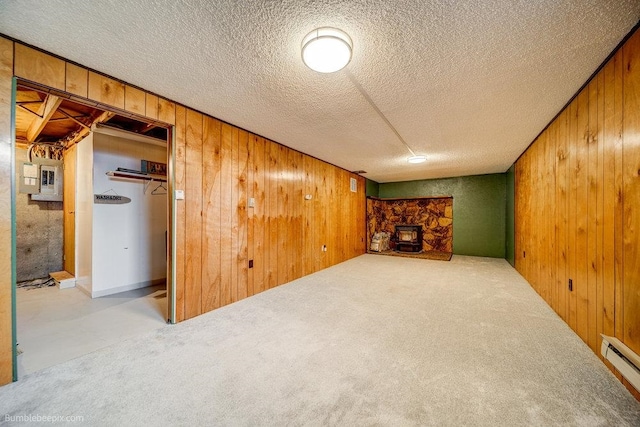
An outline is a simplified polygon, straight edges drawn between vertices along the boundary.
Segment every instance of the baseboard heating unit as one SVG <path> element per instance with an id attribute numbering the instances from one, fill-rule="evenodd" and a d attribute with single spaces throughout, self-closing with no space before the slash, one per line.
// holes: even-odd
<path id="1" fill-rule="evenodd" d="M 602 335 L 601 353 L 604 358 L 609 361 L 636 390 L 640 391 L 640 357 L 619 340 L 613 337 Z"/>

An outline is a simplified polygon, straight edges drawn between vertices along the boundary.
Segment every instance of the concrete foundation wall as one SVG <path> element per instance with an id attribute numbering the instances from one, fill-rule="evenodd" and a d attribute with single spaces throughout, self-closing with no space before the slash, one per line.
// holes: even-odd
<path id="1" fill-rule="evenodd" d="M 46 277 L 52 272 L 61 271 L 63 267 L 63 213 L 62 202 L 54 202 L 32 201 L 29 194 L 21 194 L 16 191 L 16 266 L 18 282 Z M 27 150 L 16 148 L 16 171 L 20 161 L 27 161 Z"/>

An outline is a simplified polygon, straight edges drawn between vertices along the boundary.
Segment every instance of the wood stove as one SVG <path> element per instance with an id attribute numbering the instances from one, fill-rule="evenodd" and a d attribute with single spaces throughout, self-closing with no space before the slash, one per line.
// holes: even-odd
<path id="1" fill-rule="evenodd" d="M 422 226 L 418 224 L 400 224 L 395 226 L 396 251 L 403 252 L 421 252 L 422 248 Z"/>

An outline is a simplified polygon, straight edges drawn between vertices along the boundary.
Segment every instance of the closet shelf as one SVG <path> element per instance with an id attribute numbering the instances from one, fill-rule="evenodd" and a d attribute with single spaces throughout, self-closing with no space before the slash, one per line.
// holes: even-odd
<path id="1" fill-rule="evenodd" d="M 155 176 L 146 175 L 126 172 L 120 171 L 109 171 L 105 174 L 111 177 L 124 178 L 141 180 L 150 181 L 167 182 L 166 178 L 162 178 Z"/>

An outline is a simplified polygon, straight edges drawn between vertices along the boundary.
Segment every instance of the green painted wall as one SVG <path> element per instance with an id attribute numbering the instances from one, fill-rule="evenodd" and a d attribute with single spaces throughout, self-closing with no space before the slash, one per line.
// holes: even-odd
<path id="1" fill-rule="evenodd" d="M 376 182 L 369 179 L 365 178 L 366 186 L 366 196 L 369 197 L 379 197 L 379 183 Z"/>
<path id="2" fill-rule="evenodd" d="M 515 165 L 512 165 L 506 173 L 506 210 L 505 217 L 506 221 L 505 226 L 505 258 L 511 265 L 515 267 Z"/>
<path id="3" fill-rule="evenodd" d="M 506 196 L 506 173 L 441 179 L 410 181 L 379 184 L 379 198 L 403 198 L 431 196 L 453 196 L 453 248 L 454 254 L 505 258 Z"/>

